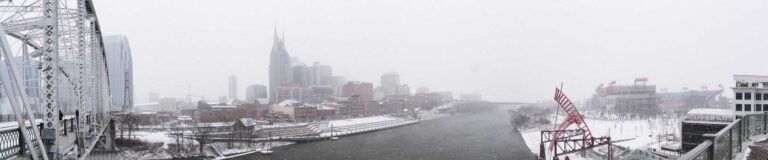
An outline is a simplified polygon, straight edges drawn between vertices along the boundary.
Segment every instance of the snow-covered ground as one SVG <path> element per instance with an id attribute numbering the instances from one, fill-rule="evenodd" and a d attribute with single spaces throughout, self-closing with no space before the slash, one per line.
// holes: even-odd
<path id="1" fill-rule="evenodd" d="M 337 131 L 332 134 L 330 130 L 325 130 L 321 135 L 329 136 L 331 135 L 336 136 L 376 130 L 384 129 L 418 123 L 418 120 L 404 118 L 391 116 L 374 116 L 367 117 L 328 121 L 324 125 L 343 128 L 344 127 L 356 129 L 353 131 Z M 169 146 L 176 143 L 175 137 L 169 136 L 167 131 L 159 130 L 153 131 L 136 131 L 132 133 L 134 139 L 140 140 L 144 142 L 153 143 L 162 143 L 162 147 L 153 150 L 145 151 L 125 151 L 121 153 L 123 157 L 131 159 L 135 158 L 140 159 L 163 159 L 172 158 L 168 150 Z M 205 148 L 206 155 L 224 155 L 216 159 L 225 159 L 258 152 L 263 149 L 265 142 L 253 143 L 249 145 L 246 143 L 234 143 L 231 148 L 227 143 L 218 142 L 211 144 L 211 148 Z M 419 111 L 420 117 L 424 120 L 438 119 L 448 117 L 449 115 L 440 113 L 436 111 Z M 275 124 L 268 127 L 282 127 L 296 125 L 305 125 L 306 123 Z M 284 146 L 293 144 L 293 142 L 271 142 L 272 147 Z M 195 145 L 198 144 L 195 140 L 184 139 L 183 145 Z"/>
<path id="2" fill-rule="evenodd" d="M 594 137 L 610 136 L 612 141 L 622 141 L 614 144 L 626 147 L 630 149 L 654 148 L 658 147 L 651 144 L 657 144 L 669 137 L 665 136 L 660 136 L 664 134 L 673 134 L 679 137 L 680 131 L 679 133 L 681 119 L 675 118 L 650 118 L 652 119 L 629 120 L 607 120 L 585 119 L 586 122 Z M 526 144 L 532 152 L 539 154 L 540 135 L 540 129 L 533 129 L 522 131 L 521 132 Z M 558 117 L 558 121 L 562 121 L 564 117 Z M 568 129 L 576 129 L 575 125 L 573 125 Z"/>
<path id="3" fill-rule="evenodd" d="M 233 146 L 230 148 L 226 143 L 221 142 L 213 144 L 214 148 L 219 152 L 224 155 L 215 159 L 227 159 L 254 153 L 259 152 L 267 147 L 267 142 L 253 143 L 250 147 L 245 143 L 233 143 Z M 294 144 L 293 142 L 271 142 L 269 144 L 272 148 Z"/>
<path id="4" fill-rule="evenodd" d="M 369 123 L 381 122 L 383 121 L 394 120 L 398 119 L 396 117 L 386 116 L 375 116 L 371 117 L 355 118 L 349 119 L 337 120 L 329 121 L 328 125 L 331 125 L 335 127 L 340 127 L 345 126 L 362 124 Z"/>
<path id="5" fill-rule="evenodd" d="M 168 144 L 175 143 L 175 139 L 167 135 L 168 134 L 164 131 L 151 132 L 145 131 L 135 131 L 133 134 L 134 137 L 142 141 L 152 143 L 163 143 L 163 149 L 167 149 L 168 148 Z"/>

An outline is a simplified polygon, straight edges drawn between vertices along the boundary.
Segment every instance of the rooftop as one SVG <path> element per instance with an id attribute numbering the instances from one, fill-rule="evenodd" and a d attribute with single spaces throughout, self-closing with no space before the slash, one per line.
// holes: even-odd
<path id="1" fill-rule="evenodd" d="M 752 75 L 734 75 L 734 79 L 736 82 L 749 83 L 757 83 L 768 82 L 768 76 Z"/>
<path id="2" fill-rule="evenodd" d="M 731 110 L 723 109 L 716 109 L 696 108 L 698 109 L 693 109 L 688 112 L 685 119 L 687 121 L 697 121 L 718 122 L 731 122 L 736 119 L 735 118 L 735 112 Z"/>
<path id="3" fill-rule="evenodd" d="M 237 107 L 238 106 L 211 106 L 211 108 L 216 109 L 233 109 Z"/>

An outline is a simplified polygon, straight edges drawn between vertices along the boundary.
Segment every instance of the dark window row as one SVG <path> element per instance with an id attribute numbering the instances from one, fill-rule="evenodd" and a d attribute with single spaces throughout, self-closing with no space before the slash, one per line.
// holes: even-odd
<path id="1" fill-rule="evenodd" d="M 735 99 L 738 100 L 751 100 L 752 98 L 752 93 L 748 92 L 743 93 L 739 92 L 736 92 L 735 95 Z M 768 100 L 768 93 L 755 93 L 755 100 Z"/>
<path id="2" fill-rule="evenodd" d="M 752 105 L 750 104 L 736 104 L 735 109 L 737 111 L 753 111 L 752 109 Z M 755 111 L 768 111 L 768 104 L 755 104 L 754 112 Z"/>

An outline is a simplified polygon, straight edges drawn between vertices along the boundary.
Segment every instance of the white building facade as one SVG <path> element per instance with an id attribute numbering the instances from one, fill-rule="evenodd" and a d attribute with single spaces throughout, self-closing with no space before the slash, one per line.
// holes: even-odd
<path id="1" fill-rule="evenodd" d="M 735 103 L 734 110 L 740 114 L 762 112 L 768 111 L 768 76 L 746 75 L 734 75 L 735 87 L 732 87 L 735 95 L 734 97 Z"/>
<path id="2" fill-rule="evenodd" d="M 134 89 L 133 85 L 132 58 L 131 51 L 128 40 L 125 35 L 113 35 L 109 36 L 105 36 L 104 41 L 109 78 L 110 88 L 110 92 L 112 96 L 112 101 L 111 111 L 130 111 L 133 107 L 133 93 Z"/>

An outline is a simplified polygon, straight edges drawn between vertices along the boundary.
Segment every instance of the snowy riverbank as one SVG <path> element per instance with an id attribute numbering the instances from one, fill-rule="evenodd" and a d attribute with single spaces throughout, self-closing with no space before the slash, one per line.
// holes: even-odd
<path id="1" fill-rule="evenodd" d="M 158 159 L 169 159 L 181 157 L 193 157 L 194 155 L 202 155 L 202 157 L 210 157 L 216 159 L 224 159 L 237 157 L 257 153 L 263 149 L 266 142 L 235 142 L 231 143 L 219 142 L 210 143 L 205 146 L 202 154 L 197 151 L 196 147 L 189 147 L 199 145 L 195 140 L 187 139 L 182 140 L 181 145 L 177 144 L 175 137 L 169 135 L 169 130 L 154 130 L 152 131 L 137 131 L 133 132 L 132 140 L 133 139 L 149 144 L 154 147 L 144 148 L 141 150 L 136 150 L 129 148 L 125 148 L 119 153 L 121 157 L 129 159 L 141 159 L 145 158 Z M 315 122 L 310 124 L 317 126 L 320 136 L 337 137 L 381 130 L 414 124 L 424 120 L 434 120 L 448 117 L 449 115 L 440 113 L 436 111 L 419 111 L 420 120 L 386 115 L 327 121 L 323 122 Z M 270 143 L 272 147 L 279 147 L 294 144 L 294 142 L 274 141 Z M 182 149 L 182 154 L 178 154 L 171 155 L 177 150 L 176 146 L 184 146 L 188 149 Z M 275 137 L 272 139 L 279 139 L 287 137 Z M 290 124 L 280 124 L 283 125 L 292 125 Z"/>
<path id="2" fill-rule="evenodd" d="M 610 136 L 612 141 L 620 141 L 612 145 L 618 145 L 632 149 L 658 149 L 666 137 L 665 135 L 672 134 L 676 137 L 680 137 L 679 132 L 681 118 L 651 118 L 643 119 L 621 120 L 595 119 L 587 118 L 585 120 L 594 137 Z M 541 129 L 531 129 L 522 131 L 521 132 L 526 144 L 534 154 L 538 154 L 539 150 Z M 547 130 L 551 130 L 554 125 L 547 127 Z M 560 116 L 557 120 L 561 120 L 565 117 Z M 576 129 L 573 125 L 570 129 Z"/>

